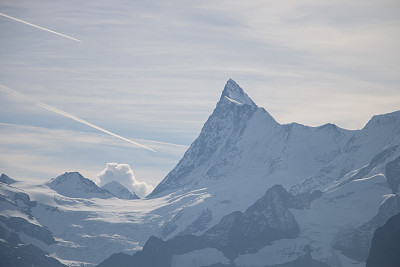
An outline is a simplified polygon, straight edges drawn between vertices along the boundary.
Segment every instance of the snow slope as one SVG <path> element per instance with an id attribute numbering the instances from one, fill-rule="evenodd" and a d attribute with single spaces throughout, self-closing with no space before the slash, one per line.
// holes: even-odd
<path id="1" fill-rule="evenodd" d="M 295 194 L 319 189 L 328 196 L 340 191 L 353 190 L 336 207 L 334 201 L 326 203 L 324 207 L 309 210 L 323 221 L 322 229 L 315 228 L 313 223 L 307 219 L 311 216 L 307 211 L 298 211 L 298 223 L 317 232 L 309 232 L 304 236 L 315 236 L 298 239 L 315 242 L 317 249 L 311 254 L 317 259 L 334 264 L 334 258 L 338 258 L 330 245 L 340 228 L 348 224 L 360 224 L 369 220 L 376 214 L 385 194 L 390 194 L 384 175 L 386 164 L 400 155 L 400 111 L 373 117 L 362 130 L 351 131 L 342 129 L 332 124 L 328 124 L 318 127 L 310 127 L 294 123 L 284 125 L 280 125 L 262 108 L 256 106 L 236 83 L 229 79 L 214 111 L 205 124 L 199 136 L 193 143 L 177 166 L 170 172 L 149 197 L 154 198 L 176 192 L 187 192 L 201 190 L 210 195 L 202 203 L 177 211 L 176 215 L 166 224 L 161 236 L 168 238 L 184 233 L 200 234 L 220 220 L 224 214 L 237 210 L 244 210 L 263 194 L 266 189 L 276 184 L 281 184 Z M 198 221 L 204 211 L 208 211 L 208 221 L 203 223 L 200 228 L 193 228 L 194 217 Z M 324 215 L 323 210 L 330 211 L 339 217 Z M 368 190 L 363 189 L 364 184 L 369 185 Z M 314 240 L 321 238 L 319 243 Z M 360 208 L 359 203 L 364 203 Z M 357 201 L 351 198 L 356 197 Z"/>
<path id="2" fill-rule="evenodd" d="M 358 265 L 363 263 L 359 260 L 350 259 L 332 246 L 340 231 L 349 227 L 356 229 L 376 216 L 381 204 L 394 190 L 398 170 L 396 161 L 400 153 L 400 111 L 373 117 L 362 130 L 349 131 L 330 124 L 317 127 L 310 127 L 294 123 L 281 125 L 265 110 L 257 106 L 233 80 L 228 80 L 214 111 L 205 124 L 199 135 L 176 166 L 146 199 L 127 200 L 114 198 L 112 193 L 97 187 L 76 173 L 67 173 L 58 177 L 48 185 L 16 183 L 38 204 L 32 210 L 31 214 L 40 225 L 46 226 L 53 234 L 58 243 L 42 247 L 68 264 L 84 264 L 91 265 L 99 263 L 113 253 L 122 252 L 130 254 L 142 249 L 149 237 L 155 235 L 164 240 L 185 235 L 200 236 L 218 224 L 224 216 L 233 212 L 244 212 L 276 184 L 283 185 L 291 194 L 304 197 L 317 196 L 313 201 L 299 209 L 289 208 L 299 226 L 299 236 L 287 239 L 276 240 L 256 251 L 241 252 L 233 262 L 238 266 L 263 266 L 295 261 L 306 255 L 332 266 L 341 266 L 353 262 Z M 172 257 L 175 265 L 186 264 L 193 257 L 198 262 L 210 264 L 227 261 L 217 248 L 205 248 Z M 209 251 L 213 256 L 205 261 L 201 258 Z M 387 184 L 386 169 L 390 175 L 391 187 Z M 304 251 L 309 247 L 309 254 Z M 299 203 L 304 201 L 298 198 Z"/>
<path id="3" fill-rule="evenodd" d="M 31 200 L 28 194 L 14 186 L 1 182 L 0 183 L 0 266 L 64 266 L 58 261 L 48 255 L 49 254 L 42 250 L 37 246 L 42 246 L 46 247 L 56 243 L 53 235 L 46 227 L 42 226 L 32 214 L 32 208 L 37 207 L 37 202 Z M 12 181 L 12 185 L 18 182 L 8 177 L 7 181 Z"/>
<path id="4" fill-rule="evenodd" d="M 393 197 L 387 197 L 389 189 L 383 175 L 379 174 L 368 178 L 351 181 L 338 188 L 328 192 L 308 195 L 302 194 L 292 196 L 279 185 L 274 186 L 267 190 L 266 194 L 258 200 L 244 212 L 236 211 L 225 216 L 215 225 L 201 236 L 189 235 L 179 235 L 165 242 L 154 237 L 150 238 L 144 246 L 143 251 L 137 253 L 127 260 L 127 256 L 115 255 L 100 265 L 101 266 L 156 266 L 180 266 L 185 263 L 189 266 L 203 266 L 200 264 L 225 264 L 232 261 L 237 266 L 272 266 L 291 263 L 293 267 L 302 262 L 305 267 L 314 262 L 318 266 L 362 266 L 362 260 L 352 260 L 343 255 L 333 247 L 342 228 L 352 225 L 359 225 L 371 219 L 377 212 L 382 213 L 382 208 L 388 201 L 392 202 Z M 400 209 L 384 209 L 395 215 Z M 351 244 L 356 247 L 361 244 L 355 243 Z M 205 255 L 206 250 L 211 256 Z M 291 207 L 291 211 L 286 210 Z"/>
<path id="5" fill-rule="evenodd" d="M 131 254 L 141 249 L 148 238 L 159 231 L 160 227 L 165 222 L 165 218 L 170 217 L 168 214 L 175 211 L 177 207 L 182 208 L 186 206 L 195 205 L 199 199 L 204 197 L 201 192 L 194 192 L 174 197 L 170 196 L 153 200 L 106 198 L 88 197 L 87 193 L 80 197 L 70 197 L 62 195 L 50 188 L 48 184 L 34 184 L 26 182 L 16 182 L 10 190 L 0 190 L 0 199 L 16 195 L 24 196 L 25 203 L 17 197 L 16 200 L 25 210 L 29 210 L 29 214 L 6 202 L 5 206 L 0 206 L 0 216 L 21 218 L 35 223 L 40 226 L 45 226 L 54 238 L 55 243 L 47 244 L 41 241 L 23 234 L 23 242 L 33 244 L 58 259 L 64 264 L 72 266 L 93 266 L 116 252 L 123 252 Z"/>

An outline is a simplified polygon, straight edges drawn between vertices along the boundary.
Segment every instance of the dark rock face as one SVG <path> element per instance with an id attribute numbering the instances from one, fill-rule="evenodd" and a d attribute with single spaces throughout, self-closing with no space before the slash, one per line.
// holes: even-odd
<path id="1" fill-rule="evenodd" d="M 323 193 L 319 190 L 315 190 L 310 193 L 310 192 L 301 193 L 293 196 L 291 199 L 290 206 L 288 207 L 302 210 L 303 209 L 310 209 L 310 206 L 312 202 L 322 196 Z"/>
<path id="2" fill-rule="evenodd" d="M 6 191 L 5 195 L 0 194 L 0 209 L 5 208 L 10 205 L 14 208 L 12 209 L 17 209 L 21 211 L 31 217 L 31 210 L 32 208 L 37 206 L 37 202 L 35 201 L 31 201 L 30 196 L 27 194 L 21 191 L 17 191 L 11 190 L 11 186 L 10 188 L 7 184 L 1 184 L 0 182 L 0 188 Z"/>
<path id="3" fill-rule="evenodd" d="M 400 214 L 397 214 L 389 219 L 383 227 L 378 228 L 374 234 L 372 241 L 372 244 L 366 264 L 367 267 L 379 267 L 383 266 L 388 267 L 396 267 L 400 266 Z"/>
<path id="4" fill-rule="evenodd" d="M 392 189 L 393 193 L 397 193 L 399 188 L 400 182 L 400 156 L 394 160 L 386 164 L 385 169 L 385 174 L 389 187 Z"/>
<path id="5" fill-rule="evenodd" d="M 56 266 L 65 266 L 57 260 L 47 256 L 46 252 L 31 244 L 24 244 L 20 238 L 21 232 L 33 238 L 41 241 L 48 245 L 55 244 L 56 242 L 52 234 L 47 228 L 35 223 L 34 218 L 30 210 L 37 205 L 37 201 L 31 201 L 29 195 L 16 188 L 0 182 L 0 187 L 2 191 L 0 195 L 0 209 L 15 211 L 15 214 L 21 214 L 20 217 L 7 217 L 0 214 L 0 266 Z"/>
<path id="6" fill-rule="evenodd" d="M 123 253 L 115 253 L 98 265 L 96 266 L 100 267 L 117 266 L 123 267 L 126 266 L 136 266 L 132 264 L 133 260 L 133 256 Z"/>
<path id="7" fill-rule="evenodd" d="M 52 234 L 47 228 L 34 224 L 33 224 L 26 220 L 22 218 L 18 217 L 13 217 L 7 218 L 3 216 L 0 215 L 0 221 L 2 222 L 8 227 L 16 232 L 22 232 L 32 237 L 42 241 L 48 245 L 55 244 L 56 242 Z"/>
<path id="8" fill-rule="evenodd" d="M 377 228 L 383 226 L 388 219 L 394 215 L 400 212 L 400 196 L 394 195 L 385 200 L 385 201 L 381 206 L 377 215 L 368 222 L 358 227 L 354 228 L 351 227 L 343 229 L 338 233 L 333 244 L 333 248 L 340 251 L 345 255 L 350 258 L 354 259 L 358 261 L 364 261 L 367 259 L 369 251 L 371 247 L 372 238 L 374 233 Z"/>
<path id="9" fill-rule="evenodd" d="M 361 262 L 365 260 L 368 255 L 368 251 L 370 247 L 370 244 L 375 227 L 368 223 L 367 223 L 357 228 L 345 228 L 338 232 L 337 236 L 333 244 L 333 248 L 340 251 L 345 255 L 350 258 Z"/>
<path id="10" fill-rule="evenodd" d="M 14 199 L 13 199 L 16 203 L 20 204 L 17 202 L 21 202 L 26 205 L 26 211 L 30 211 L 31 208 L 37 206 L 37 202 L 35 201 L 31 201 L 29 195 L 25 193 L 21 192 L 17 192 L 16 194 L 15 192 Z"/>
<path id="11" fill-rule="evenodd" d="M 8 217 L 0 215 L 0 220 L 1 224 L 16 233 L 21 232 L 25 233 L 27 235 L 42 241 L 48 245 L 56 243 L 56 242 L 52 234 L 48 229 L 44 227 L 31 222 L 30 220 L 34 218 L 31 213 L 32 208 L 37 206 L 37 202 L 31 200 L 29 195 L 21 191 L 16 191 L 16 188 L 12 188 L 5 184 L 0 184 L 0 187 L 5 191 L 5 195 L 0 195 L 0 209 L 6 209 L 17 210 L 26 216 L 27 219 L 20 217 Z"/>
<path id="12" fill-rule="evenodd" d="M 229 214 L 223 217 L 218 224 L 213 227 L 200 236 L 188 235 L 179 235 L 167 241 L 154 237 L 150 237 L 141 251 L 131 256 L 126 255 L 120 256 L 115 254 L 98 266 L 160 266 L 164 267 L 169 266 L 173 255 L 178 255 L 209 247 L 214 248 L 220 251 L 227 257 L 232 260 L 236 258 L 239 254 L 246 252 L 256 252 L 261 248 L 275 240 L 286 238 L 294 238 L 298 236 L 300 231 L 297 223 L 293 215 L 289 210 L 293 201 L 293 196 L 286 191 L 281 185 L 276 185 L 267 190 L 263 197 L 258 200 L 244 212 L 238 211 Z M 123 265 L 128 261 L 130 265 Z"/>
<path id="13" fill-rule="evenodd" d="M 0 266 L 15 267 L 27 266 L 48 267 L 58 267 L 65 266 L 55 259 L 47 256 L 45 252 L 33 245 L 27 245 L 22 243 L 17 234 L 9 231 L 5 228 L 0 225 L 0 239 L 4 240 L 0 244 Z"/>
<path id="14" fill-rule="evenodd" d="M 293 215 L 288 209 L 290 205 L 292 197 L 281 185 L 275 185 L 267 191 L 265 195 L 258 200 L 243 213 L 239 211 L 224 216 L 218 224 L 204 233 L 203 238 L 213 247 L 223 252 L 228 258 L 233 259 L 245 251 L 255 251 L 268 244 L 272 241 L 284 238 L 293 238 L 297 237 L 300 231 L 297 223 Z"/>
<path id="15" fill-rule="evenodd" d="M 198 218 L 194 221 L 183 231 L 178 234 L 179 235 L 195 234 L 197 232 L 201 231 L 206 230 L 209 223 L 212 219 L 212 213 L 209 209 L 205 209 L 199 214 Z"/>
<path id="16" fill-rule="evenodd" d="M 26 212 L 30 217 L 31 215 L 31 210 L 32 208 L 37 206 L 37 202 L 35 201 L 31 201 L 29 195 L 25 193 L 21 192 L 16 192 L 14 195 L 13 199 L 11 199 L 12 202 L 10 203 L 14 204 L 19 207 L 22 211 Z"/>

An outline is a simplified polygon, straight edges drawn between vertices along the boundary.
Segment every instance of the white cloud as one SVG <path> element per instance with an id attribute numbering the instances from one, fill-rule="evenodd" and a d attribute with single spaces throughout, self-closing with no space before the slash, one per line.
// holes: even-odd
<path id="1" fill-rule="evenodd" d="M 400 38 L 396 33 L 400 23 L 398 11 L 399 2 L 392 0 L 320 1 L 316 0 L 252 1 L 168 1 L 132 1 L 120 0 L 110 3 L 106 1 L 82 2 L 78 8 L 69 2 L 39 1 L 6 1 L 2 10 L 8 14 L 65 32 L 84 41 L 76 44 L 40 31 L 34 31 L 29 27 L 11 27 L 15 22 L 6 20 L 1 30 L 7 35 L 0 43 L 5 54 L 0 62 L 4 84 L 107 129 L 145 139 L 165 140 L 187 144 L 193 140 L 215 105 L 227 78 L 232 77 L 246 90 L 256 103 L 275 115 L 278 121 L 319 125 L 328 122 L 341 122 L 341 126 L 353 129 L 360 128 L 371 114 L 390 112 L 399 108 L 398 104 L 388 105 L 382 97 L 399 98 L 399 48 Z M 363 109 L 353 110 L 353 99 L 347 99 L 342 91 L 359 93 L 361 97 L 373 94 L 379 101 L 365 102 L 365 98 L 359 98 L 357 103 L 367 103 Z M 21 108 L 1 99 L 1 112 L 11 118 L 21 116 Z M 314 104 L 322 102 L 334 107 L 330 113 Z M 340 97 L 326 99 L 323 93 L 327 90 Z M 32 121 L 35 114 L 25 111 L 24 115 Z M 52 127 L 69 128 L 52 121 Z M 312 95 L 311 101 L 304 101 L 304 94 Z M 39 50 L 30 44 L 40 44 Z M 306 111 L 300 114 L 299 109 Z"/>
<path id="2" fill-rule="evenodd" d="M 131 190 L 141 198 L 142 198 L 149 194 L 153 189 L 153 187 L 145 182 L 141 182 L 136 179 L 132 169 L 130 168 L 129 164 L 121 164 L 113 162 L 114 163 L 107 163 L 106 168 L 98 175 L 96 183 L 100 186 L 102 186 L 112 181 L 116 181 L 123 185 Z"/>

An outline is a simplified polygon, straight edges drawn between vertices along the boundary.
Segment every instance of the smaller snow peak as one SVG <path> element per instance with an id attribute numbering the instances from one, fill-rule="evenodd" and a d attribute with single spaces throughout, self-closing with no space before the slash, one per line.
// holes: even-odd
<path id="1" fill-rule="evenodd" d="M 116 187 L 127 188 L 123 186 L 123 185 L 116 181 L 112 181 L 102 186 L 102 188 L 109 187 Z"/>
<path id="2" fill-rule="evenodd" d="M 248 105 L 252 106 L 257 107 L 257 106 L 248 96 L 243 90 L 234 80 L 230 79 L 229 79 L 226 84 L 223 91 L 221 96 L 220 101 L 228 101 L 231 103 L 242 106 L 243 105 Z"/>
<path id="3" fill-rule="evenodd" d="M 65 172 L 65 173 L 61 175 L 56 178 L 54 178 L 51 180 L 51 184 L 55 185 L 64 183 L 65 182 L 73 180 L 84 180 L 85 178 L 78 172 Z"/>
<path id="4" fill-rule="evenodd" d="M 110 198 L 115 196 L 107 190 L 100 188 L 91 180 L 82 176 L 79 172 L 67 172 L 52 180 L 48 185 L 50 188 L 54 190 L 61 195 L 69 197 L 78 198 L 90 198 L 94 197 L 99 198 Z"/>
<path id="5" fill-rule="evenodd" d="M 330 123 L 327 123 L 323 125 L 318 127 L 317 128 L 321 130 L 330 131 L 335 131 L 339 130 L 339 127 L 334 124 Z"/>
<path id="6" fill-rule="evenodd" d="M 129 189 L 124 186 L 118 182 L 116 181 L 112 181 L 108 183 L 101 188 L 105 189 L 110 192 L 115 196 L 118 198 L 123 199 L 129 200 L 134 199 L 139 199 L 139 197 L 133 192 Z"/>
<path id="7" fill-rule="evenodd" d="M 0 178 L 0 182 L 3 183 L 10 185 L 11 184 L 16 182 L 16 181 L 12 179 L 8 176 L 3 173 L 4 174 L 1 174 Z"/>

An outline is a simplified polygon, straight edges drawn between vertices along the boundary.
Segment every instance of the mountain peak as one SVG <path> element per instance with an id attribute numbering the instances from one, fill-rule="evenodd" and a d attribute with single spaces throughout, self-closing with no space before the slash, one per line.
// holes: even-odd
<path id="1" fill-rule="evenodd" d="M 68 181 L 75 180 L 82 180 L 85 178 L 78 172 L 65 172 L 65 173 L 57 177 L 52 179 L 51 182 L 52 185 L 56 185 L 64 183 Z"/>
<path id="2" fill-rule="evenodd" d="M 90 198 L 94 197 L 101 198 L 110 198 L 115 196 L 107 190 L 99 187 L 91 180 L 82 176 L 79 172 L 67 172 L 53 179 L 52 179 L 50 183 L 48 184 L 50 188 L 54 190 L 61 195 L 68 196 L 66 197 Z"/>
<path id="3" fill-rule="evenodd" d="M 110 192 L 117 197 L 117 198 L 130 200 L 131 199 L 139 199 L 139 197 L 133 192 L 129 189 L 124 186 L 118 182 L 116 181 L 112 181 L 101 187 L 104 189 L 105 189 Z"/>
<path id="4" fill-rule="evenodd" d="M 243 90 L 233 79 L 229 79 L 226 84 L 223 91 L 221 96 L 220 101 L 228 101 L 235 104 L 240 105 L 238 106 L 246 105 L 246 104 L 251 106 L 258 107 L 257 106 L 251 99 Z"/>

